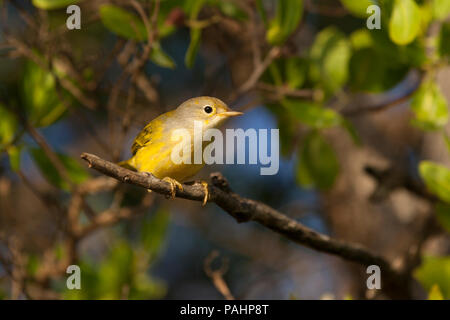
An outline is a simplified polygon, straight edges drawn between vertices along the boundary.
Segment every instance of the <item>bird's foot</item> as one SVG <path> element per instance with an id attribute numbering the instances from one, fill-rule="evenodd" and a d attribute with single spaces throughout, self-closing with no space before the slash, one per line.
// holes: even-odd
<path id="1" fill-rule="evenodd" d="M 202 185 L 204 190 L 204 194 L 205 194 L 202 202 L 202 206 L 205 206 L 209 198 L 208 183 L 204 181 L 198 181 L 197 183 Z"/>
<path id="2" fill-rule="evenodd" d="M 176 190 L 177 188 L 181 191 L 183 191 L 183 188 L 181 183 L 174 179 L 169 177 L 166 177 L 161 180 L 168 182 L 170 184 L 171 188 L 171 193 L 170 197 L 173 199 L 174 199 L 176 194 Z"/>

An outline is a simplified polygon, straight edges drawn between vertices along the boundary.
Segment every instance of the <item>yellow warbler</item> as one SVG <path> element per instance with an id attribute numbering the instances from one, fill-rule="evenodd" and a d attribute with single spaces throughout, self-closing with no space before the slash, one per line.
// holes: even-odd
<path id="1" fill-rule="evenodd" d="M 231 111 L 225 103 L 219 99 L 213 97 L 203 96 L 187 100 L 174 110 L 170 111 L 159 116 L 146 125 L 142 131 L 136 137 L 131 148 L 133 157 L 118 164 L 122 166 L 141 172 L 147 172 L 170 183 L 172 190 L 172 197 L 174 197 L 176 188 L 183 189 L 180 183 L 193 176 L 204 166 L 203 159 L 198 163 L 176 163 L 170 158 L 175 147 L 179 148 L 180 141 L 173 138 L 173 134 L 176 129 L 185 129 L 193 138 L 194 134 L 194 125 L 195 121 L 199 121 L 204 129 L 216 128 L 221 125 L 224 121 L 230 117 L 241 115 L 243 112 Z M 205 189 L 205 197 L 203 203 L 204 205 L 208 198 L 207 186 L 206 182 L 201 182 Z M 189 139 L 191 154 L 191 158 L 194 151 L 194 139 Z M 204 144 L 201 141 L 203 149 Z"/>

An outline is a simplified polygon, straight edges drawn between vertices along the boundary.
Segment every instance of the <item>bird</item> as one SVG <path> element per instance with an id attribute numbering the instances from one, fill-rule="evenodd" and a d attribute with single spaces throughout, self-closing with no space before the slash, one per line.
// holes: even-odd
<path id="1" fill-rule="evenodd" d="M 136 136 L 131 147 L 132 156 L 130 159 L 117 163 L 121 166 L 134 171 L 150 174 L 169 183 L 171 187 L 171 197 L 174 198 L 176 193 L 176 189 L 183 190 L 181 182 L 185 182 L 199 172 L 205 164 L 202 156 L 201 163 L 175 163 L 171 158 L 172 151 L 179 142 L 172 139 L 172 135 L 176 129 L 186 129 L 193 137 L 194 127 L 194 122 L 199 120 L 202 125 L 203 130 L 220 127 L 225 121 L 231 117 L 242 115 L 243 112 L 233 111 L 221 100 L 217 98 L 208 96 L 201 96 L 189 99 L 182 103 L 175 109 L 160 115 L 148 123 Z M 208 200 L 208 184 L 202 180 L 200 182 L 204 189 L 204 198 L 202 204 L 205 205 Z M 194 151 L 194 139 L 190 139 L 191 146 L 190 147 L 192 158 Z M 202 155 L 205 144 L 202 140 Z"/>

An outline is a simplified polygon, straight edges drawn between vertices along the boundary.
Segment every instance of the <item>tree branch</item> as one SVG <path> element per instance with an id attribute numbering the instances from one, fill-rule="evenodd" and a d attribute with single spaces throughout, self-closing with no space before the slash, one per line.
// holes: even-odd
<path id="1" fill-rule="evenodd" d="M 397 270 L 384 258 L 372 253 L 362 246 L 331 238 L 315 231 L 290 218 L 278 211 L 263 203 L 243 197 L 231 191 L 227 181 L 220 173 L 212 173 L 211 177 L 212 185 L 208 185 L 209 197 L 209 202 L 214 202 L 239 222 L 254 221 L 276 232 L 298 244 L 323 252 L 341 257 L 346 260 L 358 263 L 365 266 L 372 265 L 377 265 L 382 269 L 384 288 L 388 287 L 403 292 L 396 296 L 405 297 L 410 277 Z M 149 174 L 130 171 L 115 164 L 88 153 L 82 153 L 81 158 L 89 163 L 90 167 L 104 174 L 126 183 L 133 184 L 169 196 L 171 192 L 170 184 Z M 177 190 L 176 197 L 198 201 L 202 201 L 204 197 L 203 185 L 198 184 L 183 184 L 183 191 Z"/>

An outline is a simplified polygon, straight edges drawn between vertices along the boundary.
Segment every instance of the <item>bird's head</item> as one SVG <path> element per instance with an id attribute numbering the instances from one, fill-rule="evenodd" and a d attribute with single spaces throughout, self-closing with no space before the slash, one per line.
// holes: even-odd
<path id="1" fill-rule="evenodd" d="M 213 97 L 203 96 L 201 97 L 191 98 L 180 105 L 175 111 L 174 116 L 183 122 L 188 123 L 190 127 L 194 121 L 201 121 L 204 129 L 211 128 L 215 128 L 221 125 L 226 120 L 231 117 L 242 115 L 243 112 L 233 111 L 221 100 Z"/>

